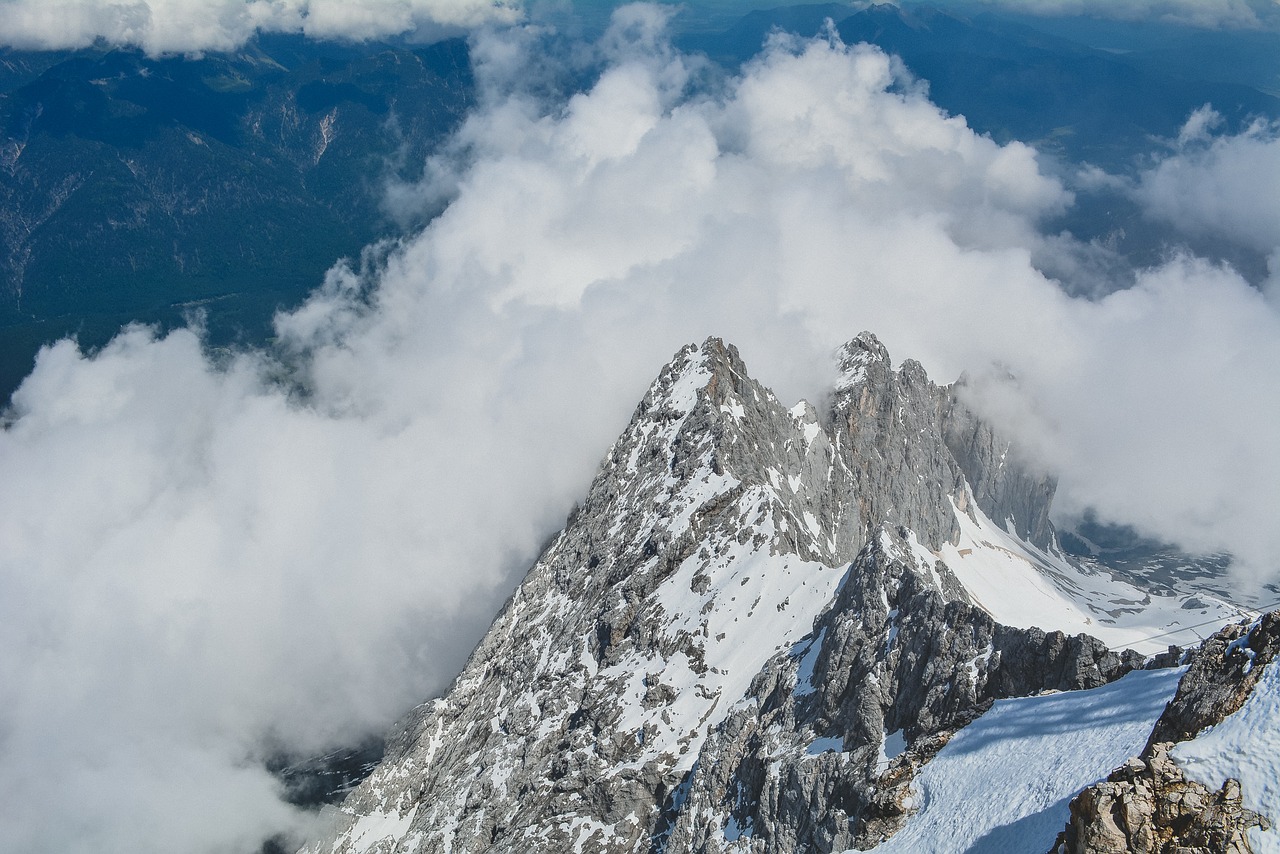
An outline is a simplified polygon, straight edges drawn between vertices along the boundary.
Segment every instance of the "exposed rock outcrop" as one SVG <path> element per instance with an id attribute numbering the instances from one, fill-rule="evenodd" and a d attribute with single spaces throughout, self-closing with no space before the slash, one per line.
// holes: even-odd
<path id="1" fill-rule="evenodd" d="M 666 851 L 724 851 L 722 812 L 728 808 L 735 826 L 751 829 L 751 840 L 731 850 L 827 852 L 869 847 L 893 834 L 912 811 L 910 783 L 918 766 L 932 758 L 954 732 L 984 713 L 997 698 L 1098 687 L 1143 664 L 1137 653 L 1116 654 L 1092 637 L 1002 626 L 970 603 L 951 599 L 907 558 L 892 534 L 885 532 L 860 553 L 836 602 L 817 622 L 814 635 L 795 655 L 775 658 L 756 680 L 751 697 L 708 740 L 702 759 L 673 813 Z"/>
<path id="2" fill-rule="evenodd" d="M 1219 631 L 1194 652 L 1177 692 L 1158 721 L 1141 756 L 1128 761 L 1104 781 L 1089 787 L 1071 802 L 1071 820 L 1052 850 L 1057 854 L 1116 854 L 1120 852 L 1198 854 L 1242 854 L 1252 851 L 1246 833 L 1252 827 L 1270 828 L 1270 820 L 1243 806 L 1240 781 L 1228 778 L 1217 791 L 1188 778 L 1169 755 L 1174 743 L 1191 739 L 1207 728 L 1218 724 L 1242 708 L 1263 670 L 1280 650 L 1280 612 L 1271 612 L 1251 624 L 1230 625 Z"/>
<path id="3" fill-rule="evenodd" d="M 977 417 L 961 400 L 965 387 L 963 378 L 950 389 L 950 407 L 946 421 L 944 438 L 948 448 L 965 473 L 970 488 L 977 502 L 991 519 L 1003 522 L 1008 521 L 1022 539 L 1047 550 L 1054 542 L 1054 530 L 1048 516 L 1056 487 L 1056 478 L 1014 462 L 1006 466 L 1007 454 L 1018 452 L 991 425 Z"/>
<path id="4" fill-rule="evenodd" d="M 1229 780 L 1216 792 L 1195 781 L 1189 780 L 1169 756 L 1170 743 L 1163 742 L 1151 745 L 1142 758 L 1133 758 L 1110 775 L 1106 781 L 1087 788 L 1071 804 L 1071 822 L 1053 850 L 1058 854 L 1215 854 L 1246 854 L 1252 851 L 1245 833 L 1254 826 L 1269 827 L 1267 820 L 1243 806 L 1239 781 Z"/>
<path id="5" fill-rule="evenodd" d="M 1280 612 L 1270 612 L 1252 624 L 1228 625 L 1210 637 L 1192 657 L 1187 671 L 1175 696 L 1153 730 L 1150 743 L 1186 741 L 1239 710 L 1252 691 L 1265 666 L 1280 652 Z"/>

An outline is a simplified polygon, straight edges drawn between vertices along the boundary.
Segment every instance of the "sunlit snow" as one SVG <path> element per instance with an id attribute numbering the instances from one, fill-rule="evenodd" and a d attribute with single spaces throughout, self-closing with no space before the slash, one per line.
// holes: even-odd
<path id="1" fill-rule="evenodd" d="M 1267 666 L 1253 691 L 1240 710 L 1193 740 L 1177 745 L 1171 755 L 1190 777 L 1216 790 L 1229 778 L 1240 780 L 1243 804 L 1271 819 L 1273 828 L 1267 832 L 1256 828 L 1249 831 L 1249 839 L 1256 854 L 1280 854 L 1280 831 L 1275 824 L 1280 815 L 1280 671 L 1273 662 Z"/>
<path id="2" fill-rule="evenodd" d="M 957 542 L 945 544 L 936 555 L 913 539 L 912 544 L 917 560 L 926 568 L 939 558 L 952 570 L 973 600 L 999 622 L 1016 627 L 1090 634 L 1114 648 L 1130 648 L 1149 654 L 1164 651 L 1171 644 L 1193 646 L 1224 624 L 1240 618 L 1244 612 L 1236 606 L 1205 593 L 1198 595 L 1205 609 L 1185 610 L 1182 597 L 1153 595 L 1102 571 L 1088 571 L 1072 564 L 1059 555 L 1044 552 L 998 526 L 970 500 L 967 511 L 955 510 L 961 532 Z"/>
<path id="3" fill-rule="evenodd" d="M 899 833 L 873 850 L 881 854 L 930 852 L 934 854 L 1003 854 L 1015 851 L 1047 851 L 1068 820 L 1070 799 L 1082 789 L 1101 779 L 1130 756 L 1139 754 L 1154 724 L 1175 691 L 1183 670 L 1134 671 L 1120 680 L 1096 689 L 997 701 L 993 708 L 971 725 L 960 730 L 930 763 L 922 768 L 912 786 L 918 812 Z"/>

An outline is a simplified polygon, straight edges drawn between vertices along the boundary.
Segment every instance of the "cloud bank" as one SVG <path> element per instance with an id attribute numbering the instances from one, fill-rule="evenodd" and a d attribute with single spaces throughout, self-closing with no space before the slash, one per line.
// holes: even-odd
<path id="1" fill-rule="evenodd" d="M 520 0 L 3 0 L 0 4 L 0 43 L 21 49 L 71 49 L 85 47 L 100 39 L 112 45 L 139 47 L 151 55 L 233 50 L 257 33 L 303 33 L 314 38 L 364 40 L 418 32 L 436 33 L 443 28 L 461 29 L 497 22 L 514 22 L 521 14 Z"/>
<path id="2" fill-rule="evenodd" d="M 1268 289 L 1280 298 L 1280 196 L 1274 189 L 1280 185 L 1280 126 L 1260 120 L 1238 135 L 1217 137 L 1212 131 L 1221 124 L 1221 117 L 1208 105 L 1192 114 L 1175 143 L 1173 151 L 1140 175 L 1132 193 L 1149 217 L 1164 222 L 1191 237 L 1208 237 L 1232 243 L 1269 258 L 1270 279 Z"/>
<path id="3" fill-rule="evenodd" d="M 1093 301 L 1071 298 L 1034 263 L 1067 239 L 1039 229 L 1073 199 L 1024 144 L 998 145 L 938 110 L 900 65 L 872 47 L 780 39 L 731 80 L 670 47 L 661 8 L 623 8 L 597 45 L 571 45 L 560 61 L 597 67 L 591 87 L 565 98 L 544 98 L 553 41 L 537 28 L 481 33 L 474 46 L 485 96 L 447 153 L 430 164 L 421 194 L 452 199 L 443 213 L 413 238 L 369 249 L 359 269 L 337 267 L 307 303 L 277 320 L 279 345 L 271 351 L 207 355 L 196 333 L 130 330 L 92 357 L 65 341 L 40 354 L 0 442 L 0 823 L 15 851 L 244 851 L 269 830 L 306 829 L 255 764 L 267 743 L 311 751 L 385 726 L 412 703 L 445 686 L 545 537 L 558 527 L 658 368 L 683 344 L 715 333 L 738 345 L 754 374 L 785 398 L 819 395 L 832 377 L 831 350 L 864 328 L 877 332 L 898 358 L 918 357 L 938 381 L 995 366 L 1016 371 L 1021 389 L 1001 410 L 1043 461 L 1063 470 L 1062 499 L 1194 547 L 1234 549 L 1256 584 L 1280 545 L 1271 517 L 1280 480 L 1280 317 L 1234 272 L 1185 256 L 1138 274 L 1136 287 Z"/>
<path id="4" fill-rule="evenodd" d="M 1253 29 L 1280 24 L 1280 9 L 1274 0 L 1124 0 L 1120 3 L 1113 0 L 965 0 L 972 4 L 1004 7 L 1010 11 L 1049 16 L 1086 16 L 1129 21 L 1156 21 L 1214 29 L 1220 28 Z"/>

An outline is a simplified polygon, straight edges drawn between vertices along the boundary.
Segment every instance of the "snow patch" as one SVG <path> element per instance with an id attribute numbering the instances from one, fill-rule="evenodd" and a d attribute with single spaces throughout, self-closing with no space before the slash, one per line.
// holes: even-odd
<path id="1" fill-rule="evenodd" d="M 1252 671 L 1256 658 L 1256 653 L 1249 645 L 1249 637 L 1260 622 L 1256 620 L 1244 634 L 1230 643 L 1224 652 L 1224 659 L 1229 657 L 1237 651 L 1243 652 L 1247 659 L 1243 672 L 1247 674 Z"/>
<path id="2" fill-rule="evenodd" d="M 745 696 L 753 678 L 776 652 L 792 646 L 813 628 L 814 619 L 833 598 L 846 570 L 800 559 L 794 555 L 770 553 L 775 531 L 768 513 L 753 527 L 759 538 L 740 543 L 735 537 L 710 544 L 709 552 L 689 556 L 653 595 L 665 616 L 662 632 L 685 647 L 694 657 L 679 650 L 666 659 L 635 654 L 600 672 L 604 679 L 619 680 L 623 712 L 612 728 L 619 732 L 647 732 L 638 757 L 623 767 L 639 768 L 665 753 L 677 758 L 673 769 L 682 772 L 691 768 L 707 732 L 725 718 L 734 704 Z M 754 518 L 773 506 L 765 490 L 755 487 L 746 491 L 738 502 L 745 518 Z M 643 699 L 656 687 L 649 677 L 654 674 L 657 681 L 670 688 L 669 699 L 646 705 Z"/>
<path id="3" fill-rule="evenodd" d="M 750 838 L 753 834 L 753 823 L 750 819 L 744 824 L 740 824 L 735 816 L 731 814 L 724 830 L 724 837 L 727 842 L 734 842 L 741 838 L 746 837 Z"/>
<path id="4" fill-rule="evenodd" d="M 704 389 L 711 380 L 712 374 L 706 363 L 706 354 L 699 348 L 689 359 L 665 398 L 666 402 L 675 410 L 686 414 L 692 411 L 697 402 L 699 392 Z"/>
<path id="5" fill-rule="evenodd" d="M 359 817 L 349 831 L 350 849 L 354 854 L 362 854 L 369 851 L 380 842 L 387 841 L 393 842 L 391 847 L 407 834 L 418 808 L 416 805 L 405 814 L 394 811 L 375 811 Z"/>
<path id="6" fill-rule="evenodd" d="M 793 692 L 793 696 L 800 697 L 816 693 L 816 688 L 813 683 L 814 669 L 824 641 L 826 630 L 825 625 L 819 632 L 817 636 L 808 642 L 799 653 L 801 657 L 798 665 L 796 686 Z M 800 648 L 799 644 L 793 651 L 793 656 Z"/>
<path id="7" fill-rule="evenodd" d="M 742 404 L 737 399 L 730 399 L 726 404 L 722 404 L 721 408 L 721 412 L 729 415 L 735 420 L 741 420 L 745 415 L 746 411 Z"/>
<path id="8" fill-rule="evenodd" d="M 813 739 L 806 749 L 806 754 L 813 756 L 828 752 L 842 753 L 844 749 L 844 745 L 843 738 L 838 736 L 831 737 L 822 737 Z"/>
<path id="9" fill-rule="evenodd" d="M 903 732 L 900 730 L 886 734 L 882 740 L 879 757 L 877 763 L 877 773 L 882 773 L 887 770 L 892 761 L 906 751 L 907 746 Z"/>
<path id="10" fill-rule="evenodd" d="M 1265 832 L 1256 828 L 1249 831 L 1249 840 L 1257 854 L 1280 854 L 1280 828 L 1276 825 L 1280 816 L 1280 671 L 1272 662 L 1263 671 L 1251 694 L 1240 709 L 1217 725 L 1209 728 L 1194 739 L 1175 746 L 1171 755 L 1189 777 L 1215 790 L 1219 789 L 1228 777 L 1240 780 L 1243 805 L 1271 819 L 1273 829 Z"/>

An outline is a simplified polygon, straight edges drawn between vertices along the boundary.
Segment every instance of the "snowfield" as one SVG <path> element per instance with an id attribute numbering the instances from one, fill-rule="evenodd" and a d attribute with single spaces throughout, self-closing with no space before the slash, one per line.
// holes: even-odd
<path id="1" fill-rule="evenodd" d="M 919 811 L 901 832 L 872 850 L 879 853 L 1000 854 L 1016 851 L 1047 851 L 1068 820 L 1070 798 L 1142 750 L 1155 722 L 1175 692 L 1184 669 L 1134 671 L 1118 681 L 1096 689 L 997 701 L 990 711 L 961 731 L 917 775 L 913 789 Z"/>
<path id="2" fill-rule="evenodd" d="M 1150 593 L 1104 571 L 1090 570 L 1071 562 L 1061 554 L 1042 551 L 989 519 L 969 496 L 967 512 L 952 506 L 961 531 L 957 543 L 948 543 L 936 554 L 913 540 L 916 559 L 923 568 L 940 558 L 949 567 L 978 605 L 1001 623 L 1016 627 L 1090 634 L 1117 650 L 1127 647 L 1147 655 L 1162 652 L 1171 644 L 1194 647 L 1220 626 L 1251 613 L 1206 592 L 1196 594 L 1203 608 L 1187 610 L 1185 597 Z"/>

